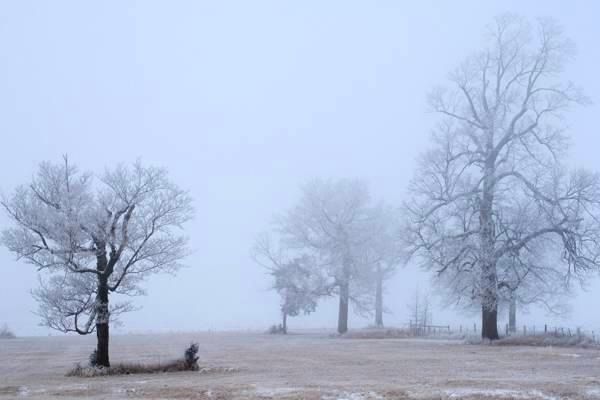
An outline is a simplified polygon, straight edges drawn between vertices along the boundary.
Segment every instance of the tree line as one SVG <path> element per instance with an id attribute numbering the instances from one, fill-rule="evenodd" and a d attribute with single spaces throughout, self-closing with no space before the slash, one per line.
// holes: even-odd
<path id="1" fill-rule="evenodd" d="M 266 265 L 276 277 L 274 287 L 281 293 L 283 315 L 313 312 L 317 297 L 339 295 L 338 333 L 347 331 L 348 304 L 352 303 L 360 313 L 366 306 L 375 307 L 376 325 L 382 324 L 381 284 L 399 263 L 414 262 L 433 274 L 436 284 L 450 302 L 471 309 L 478 307 L 481 313 L 482 338 L 498 339 L 498 306 L 509 303 L 511 331 L 516 329 L 516 304 L 539 304 L 556 313 L 563 309 L 573 279 L 583 280 L 600 268 L 600 187 L 598 174 L 581 168 L 569 169 L 565 164 L 568 139 L 564 119 L 568 110 L 589 101 L 580 88 L 562 79 L 562 72 L 573 54 L 573 46 L 555 21 L 540 18 L 533 23 L 514 15 L 501 15 L 486 30 L 486 47 L 468 58 L 449 75 L 449 84 L 432 90 L 429 98 L 431 109 L 439 115 L 431 140 L 431 148 L 421 155 L 404 203 L 394 208 L 371 205 L 365 184 L 349 180 L 312 182 L 303 187 L 299 203 L 276 222 L 272 230 L 276 241 L 261 236 L 255 250 L 261 264 Z M 296 268 L 304 272 L 293 279 L 280 279 Z M 375 293 L 375 302 L 368 298 Z"/>
<path id="2" fill-rule="evenodd" d="M 430 96 L 431 109 L 439 115 L 431 140 L 431 148 L 421 156 L 404 203 L 392 205 L 372 199 L 365 181 L 348 179 L 334 180 L 316 179 L 303 185 L 297 205 L 276 218 L 272 227 L 258 237 L 253 248 L 253 258 L 268 269 L 281 296 L 282 325 L 287 329 L 287 317 L 314 311 L 321 297 L 337 296 L 339 303 L 337 332 L 347 332 L 350 305 L 358 313 L 374 312 L 376 325 L 383 326 L 384 284 L 400 265 L 412 261 L 433 274 L 435 282 L 452 303 L 480 310 L 483 338 L 498 339 L 498 305 L 541 304 L 554 311 L 562 307 L 573 279 L 582 281 L 600 269 L 600 183 L 598 174 L 580 168 L 572 170 L 566 166 L 566 130 L 564 121 L 568 109 L 589 102 L 578 87 L 563 79 L 563 70 L 573 54 L 573 46 L 556 23 L 542 18 L 532 23 L 515 15 L 502 15 L 487 28 L 485 48 L 469 57 L 449 75 L 449 85 L 435 89 Z M 135 163 L 131 166 L 119 165 L 98 175 L 80 171 L 65 157 L 62 163 L 42 163 L 33 179 L 0 201 L 12 224 L 3 230 L 0 242 L 20 259 L 45 272 L 34 295 L 39 304 L 38 313 L 46 326 L 60 331 L 97 335 L 97 365 L 109 367 L 109 327 L 121 313 L 132 310 L 131 302 L 109 302 L 111 295 L 133 296 L 143 294 L 142 282 L 153 273 L 177 271 L 189 250 L 182 226 L 193 217 L 192 197 L 170 180 L 166 170 Z"/>

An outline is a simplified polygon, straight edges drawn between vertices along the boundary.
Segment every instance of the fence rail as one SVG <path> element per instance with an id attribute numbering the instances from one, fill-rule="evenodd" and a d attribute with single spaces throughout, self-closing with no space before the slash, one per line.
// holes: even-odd
<path id="1" fill-rule="evenodd" d="M 541 326 L 535 325 L 523 325 L 513 330 L 510 329 L 508 324 L 505 324 L 503 333 L 505 337 L 516 336 L 535 336 L 544 335 L 559 338 L 575 338 L 579 340 L 586 339 L 596 344 L 600 344 L 600 335 L 596 334 L 598 331 L 576 327 L 552 326 L 547 324 Z M 415 323 L 411 321 L 405 326 L 413 336 L 444 336 L 478 334 L 480 326 L 475 323 L 472 325 L 434 325 Z"/>

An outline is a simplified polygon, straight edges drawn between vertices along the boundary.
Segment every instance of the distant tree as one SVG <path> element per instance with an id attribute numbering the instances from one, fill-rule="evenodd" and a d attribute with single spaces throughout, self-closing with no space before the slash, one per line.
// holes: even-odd
<path id="1" fill-rule="evenodd" d="M 371 236 L 367 246 L 364 247 L 367 254 L 364 263 L 368 264 L 371 263 L 375 281 L 375 326 L 380 328 L 384 326 L 383 320 L 384 306 L 384 301 L 383 297 L 385 281 L 391 278 L 397 270 L 398 266 L 402 264 L 405 258 L 400 240 L 400 222 L 398 213 L 392 207 L 381 204 L 373 209 Z"/>
<path id="2" fill-rule="evenodd" d="M 498 339 L 497 317 L 501 286 L 503 260 L 509 258 L 526 259 L 531 247 L 543 247 L 552 253 L 555 262 L 563 266 L 563 275 L 582 275 L 600 267 L 600 229 L 598 207 L 600 192 L 598 175 L 581 170 L 568 174 L 561 162 L 565 152 L 564 127 L 561 122 L 565 111 L 572 105 L 588 101 L 573 84 L 561 82 L 560 74 L 571 55 L 572 46 L 553 21 L 540 19 L 534 29 L 525 19 L 505 14 L 497 19 L 487 34 L 489 46 L 469 59 L 450 76 L 451 88 L 435 90 L 430 97 L 432 108 L 443 117 L 433 137 L 434 147 L 422 156 L 416 176 L 410 187 L 411 198 L 407 202 L 406 243 L 410 251 L 454 289 L 455 296 L 480 305 L 482 320 L 482 338 Z"/>
<path id="3" fill-rule="evenodd" d="M 187 253 L 187 238 L 175 233 L 192 215 L 191 199 L 188 194 L 169 181 L 166 170 L 142 166 L 139 162 L 130 167 L 120 166 L 107 170 L 99 179 L 88 173 L 82 173 L 65 158 L 63 164 L 42 163 L 31 183 L 18 187 L 11 197 L 5 197 L 1 202 L 14 226 L 3 231 L 2 243 L 19 258 L 49 274 L 49 278 L 41 280 L 40 288 L 33 293 L 39 304 L 39 312 L 45 325 L 56 330 L 84 335 L 97 332 L 97 365 L 109 367 L 109 323 L 120 313 L 132 309 L 128 302 L 109 305 L 109 294 L 113 293 L 131 296 L 143 294 L 140 283 L 149 275 L 160 272 L 175 272 L 180 266 L 180 261 Z"/>
<path id="4" fill-rule="evenodd" d="M 373 239 L 374 219 L 373 208 L 367 186 L 364 182 L 356 180 L 342 180 L 336 181 L 314 180 L 302 187 L 302 195 L 297 205 L 276 221 L 275 230 L 283 247 L 293 249 L 300 254 L 309 255 L 314 262 L 311 266 L 319 270 L 312 273 L 327 277 L 330 282 L 330 293 L 339 295 L 338 332 L 345 333 L 348 328 L 348 319 L 349 303 L 352 302 L 357 312 L 367 312 L 372 310 L 373 285 L 374 281 L 372 270 L 374 264 L 367 249 Z"/>
<path id="5" fill-rule="evenodd" d="M 253 253 L 256 261 L 267 269 L 274 279 L 273 287 L 281 297 L 280 309 L 282 317 L 282 323 L 281 327 L 282 333 L 287 334 L 288 330 L 287 318 L 303 314 L 309 314 L 315 311 L 320 297 L 327 296 L 330 290 L 330 285 L 327 279 L 315 265 L 316 260 L 308 255 L 301 255 L 290 258 L 285 258 L 282 249 L 275 251 L 267 235 L 260 235 L 256 242 Z"/>
<path id="6" fill-rule="evenodd" d="M 506 257 L 498 261 L 498 288 L 499 302 L 506 304 L 508 311 L 508 331 L 514 334 L 517 330 L 517 308 L 524 310 L 532 306 L 539 306 L 549 314 L 556 316 L 565 316 L 570 310 L 568 303 L 570 292 L 570 286 L 565 280 L 564 266 L 556 262 L 556 257 L 547 257 L 552 254 L 552 250 L 544 247 L 536 249 L 531 245 L 528 252 L 518 257 Z"/>
<path id="7" fill-rule="evenodd" d="M 410 317 L 410 326 L 414 333 L 418 335 L 424 334 L 428 325 L 431 325 L 433 316 L 433 312 L 431 304 L 430 297 L 427 293 L 421 293 L 417 288 L 414 293 L 412 301 L 408 304 L 408 308 Z"/>

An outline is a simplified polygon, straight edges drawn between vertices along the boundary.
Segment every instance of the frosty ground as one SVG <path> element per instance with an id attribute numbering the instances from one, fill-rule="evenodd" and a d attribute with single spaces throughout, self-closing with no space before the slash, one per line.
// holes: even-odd
<path id="1" fill-rule="evenodd" d="M 229 333 L 203 333 L 144 335 L 115 335 L 111 341 L 112 362 L 126 361 L 159 362 L 179 357 L 191 340 L 200 343 L 200 366 L 208 369 L 197 372 L 89 378 L 65 377 L 65 373 L 77 362 L 86 360 L 94 345 L 93 337 L 63 337 L 23 338 L 0 341 L 0 398 L 122 399 L 127 398 L 164 399 L 310 399 L 336 400 L 465 398 L 470 399 L 521 399 L 600 398 L 600 351 L 591 349 L 546 347 L 470 345 L 459 341 L 420 339 L 347 339 L 333 337 L 327 333 L 310 333 L 282 336 L 243 332 Z"/>

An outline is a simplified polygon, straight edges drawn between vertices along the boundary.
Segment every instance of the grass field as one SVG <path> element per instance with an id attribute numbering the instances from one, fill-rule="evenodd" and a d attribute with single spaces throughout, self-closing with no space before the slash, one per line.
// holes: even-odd
<path id="1" fill-rule="evenodd" d="M 43 399 L 131 399 L 312 399 L 335 400 L 464 398 L 469 399 L 600 399 L 600 351 L 592 349 L 516 346 L 467 345 L 459 341 L 403 339 L 345 339 L 332 337 L 325 333 L 311 333 L 283 336 L 254 333 L 204 333 L 113 336 L 111 343 L 112 361 L 166 362 L 179 357 L 191 340 L 200 343 L 200 364 L 205 370 L 193 372 L 87 378 L 65 377 L 65 373 L 77 362 L 85 362 L 94 346 L 94 337 L 60 337 L 26 338 L 0 341 L 0 399 L 24 398 Z"/>

